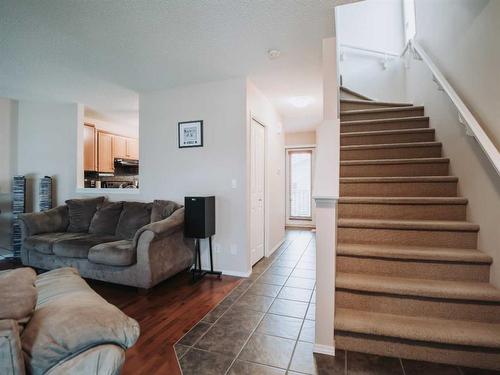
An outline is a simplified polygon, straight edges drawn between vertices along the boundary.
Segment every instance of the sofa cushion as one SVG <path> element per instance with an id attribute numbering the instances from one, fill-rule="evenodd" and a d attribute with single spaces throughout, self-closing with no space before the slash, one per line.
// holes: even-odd
<path id="1" fill-rule="evenodd" d="M 20 268 L 15 270 L 0 271 L 0 294 L 1 298 L 0 307 L 0 320 L 5 319 L 12 319 L 17 321 L 22 324 L 28 321 L 35 307 L 37 299 L 37 291 L 35 287 L 36 273 L 32 268 Z"/>
<path id="2" fill-rule="evenodd" d="M 81 233 L 57 232 L 52 233 L 47 233 L 35 235 L 29 237 L 25 239 L 22 246 L 28 250 L 35 250 L 41 253 L 50 255 L 53 254 L 53 246 L 57 241 L 75 238 L 81 236 Z"/>
<path id="3" fill-rule="evenodd" d="M 116 236 L 120 238 L 129 240 L 133 238 L 137 230 L 145 225 L 150 223 L 151 219 L 152 203 L 130 202 L 124 202 L 122 212 L 118 224 L 116 232 Z"/>
<path id="4" fill-rule="evenodd" d="M 102 205 L 105 199 L 104 197 L 96 197 L 98 198 L 86 199 L 72 199 L 66 201 L 69 211 L 69 225 L 67 231 L 70 232 L 88 232 L 91 221 L 99 206 Z"/>
<path id="5" fill-rule="evenodd" d="M 174 212 L 178 209 L 182 207 L 182 206 L 175 202 L 167 200 L 154 200 L 153 203 L 151 215 L 151 223 L 166 219 Z"/>
<path id="6" fill-rule="evenodd" d="M 107 202 L 102 205 L 98 208 L 91 221 L 89 228 L 89 233 L 93 234 L 108 235 L 115 235 L 116 229 L 122 210 L 123 206 L 123 202 Z"/>
<path id="7" fill-rule="evenodd" d="M 54 244 L 53 249 L 54 254 L 64 257 L 77 258 L 87 258 L 90 248 L 98 244 L 102 243 L 115 241 L 117 240 L 115 236 L 105 236 L 90 234 L 83 234 L 79 236 L 74 238 L 63 240 L 58 241 Z"/>
<path id="8" fill-rule="evenodd" d="M 103 344 L 115 344 L 123 348 L 127 348 L 133 345 L 139 336 L 139 326 L 136 321 L 128 317 L 117 308 L 107 302 L 92 290 L 74 268 L 61 268 L 39 275 L 36 282 L 38 293 L 38 301 L 34 312 L 22 335 L 22 344 L 26 360 L 27 372 L 33 375 L 44 374 L 55 365 L 87 349 Z"/>
<path id="9" fill-rule="evenodd" d="M 92 247 L 89 251 L 88 260 L 94 263 L 115 266 L 128 266 L 136 263 L 136 250 L 131 240 L 119 240 L 119 241 L 103 243 Z"/>

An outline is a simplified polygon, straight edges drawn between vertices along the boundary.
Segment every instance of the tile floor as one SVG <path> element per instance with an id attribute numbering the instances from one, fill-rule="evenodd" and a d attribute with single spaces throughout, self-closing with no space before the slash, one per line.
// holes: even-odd
<path id="1" fill-rule="evenodd" d="M 297 375 L 301 374 L 324 375 L 350 374 L 357 375 L 365 374 L 430 375 L 436 374 L 445 375 L 499 374 L 498 373 L 458 367 L 350 352 L 338 351 L 335 357 L 313 354 L 313 347 L 315 324 L 315 242 L 314 233 L 309 231 L 288 231 L 286 241 L 271 257 L 262 260 L 254 266 L 252 276 L 244 281 L 236 288 L 216 307 L 174 345 L 184 375 L 274 375 L 284 374 Z"/>

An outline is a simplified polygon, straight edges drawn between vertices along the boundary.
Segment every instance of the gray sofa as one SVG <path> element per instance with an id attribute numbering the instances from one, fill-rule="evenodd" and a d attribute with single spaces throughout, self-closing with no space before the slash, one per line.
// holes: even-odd
<path id="1" fill-rule="evenodd" d="M 125 359 L 125 351 L 135 343 L 139 336 L 140 329 L 138 323 L 96 294 L 78 274 L 77 270 L 72 268 L 61 268 L 37 276 L 32 268 L 22 268 L 8 271 L 0 271 L 0 297 L 3 302 L 0 307 L 0 374 L 5 375 L 43 374 L 52 375 L 85 375 L 89 374 L 102 375 L 119 374 Z"/>
<path id="2" fill-rule="evenodd" d="M 81 275 L 87 278 L 136 287 L 142 289 L 148 289 L 192 265 L 194 258 L 194 241 L 183 237 L 184 208 L 174 202 L 157 200 L 151 203 L 133 202 L 107 202 L 104 197 L 89 199 L 74 199 L 66 201 L 66 205 L 60 206 L 45 212 L 25 214 L 20 217 L 21 227 L 23 235 L 21 254 L 22 264 L 46 270 L 69 266 L 78 269 Z"/>

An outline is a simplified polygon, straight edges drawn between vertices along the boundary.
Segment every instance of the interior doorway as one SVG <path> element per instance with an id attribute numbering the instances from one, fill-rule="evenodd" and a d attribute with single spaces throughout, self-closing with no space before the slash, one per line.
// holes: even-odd
<path id="1" fill-rule="evenodd" d="M 314 205 L 312 197 L 315 152 L 315 148 L 289 148 L 287 151 L 287 226 L 298 226 L 315 227 L 314 212 Z"/>
<path id="2" fill-rule="evenodd" d="M 260 123 L 252 118 L 251 123 L 251 136 L 250 145 L 251 151 L 250 162 L 251 200 L 250 237 L 251 259 L 252 266 L 265 256 L 265 171 L 266 149 L 265 142 L 266 138 L 265 133 L 265 127 Z"/>

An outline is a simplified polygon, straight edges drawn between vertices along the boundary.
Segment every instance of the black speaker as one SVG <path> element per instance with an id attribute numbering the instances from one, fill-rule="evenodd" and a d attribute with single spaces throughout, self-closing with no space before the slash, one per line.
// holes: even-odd
<path id="1" fill-rule="evenodd" d="M 185 197 L 185 211 L 184 234 L 186 238 L 196 238 L 200 239 L 209 237 L 215 234 L 215 196 L 208 196 L 204 197 Z"/>

